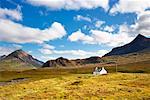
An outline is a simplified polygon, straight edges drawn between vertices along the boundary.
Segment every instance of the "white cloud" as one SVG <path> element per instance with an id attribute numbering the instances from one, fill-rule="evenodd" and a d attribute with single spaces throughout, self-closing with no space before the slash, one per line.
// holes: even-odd
<path id="1" fill-rule="evenodd" d="M 44 43 L 40 45 L 42 46 L 42 47 L 46 49 L 55 49 L 55 47 L 54 46 L 49 44 Z"/>
<path id="2" fill-rule="evenodd" d="M 92 37 L 89 36 L 84 34 L 84 33 L 81 32 L 81 30 L 79 30 L 71 34 L 68 38 L 69 40 L 73 42 L 76 41 L 83 41 L 85 43 L 92 43 L 94 41 Z"/>
<path id="3" fill-rule="evenodd" d="M 134 39 L 137 34 L 142 34 L 149 37 L 150 35 L 150 11 L 148 11 L 150 10 L 144 11 L 139 14 L 138 15 L 137 21 L 135 22 L 136 23 L 131 25 L 123 24 L 119 26 L 119 31 L 115 33 L 111 33 L 114 32 L 115 28 L 114 26 L 105 26 L 103 29 L 99 30 L 90 30 L 89 34 L 90 33 L 92 34 L 88 35 L 87 35 L 80 30 L 71 34 L 68 39 L 73 42 L 80 41 L 84 42 L 82 43 L 93 44 L 106 45 L 111 47 L 115 47 L 123 45 L 128 43 Z"/>
<path id="4" fill-rule="evenodd" d="M 53 57 L 52 57 L 44 55 L 44 56 L 37 57 L 42 61 L 54 60 L 57 58 Z"/>
<path id="5" fill-rule="evenodd" d="M 109 32 L 113 32 L 115 29 L 115 27 L 113 26 L 105 26 L 103 30 Z"/>
<path id="6" fill-rule="evenodd" d="M 69 54 L 79 56 L 91 55 L 93 53 L 81 50 L 54 50 L 53 52 L 56 54 Z"/>
<path id="7" fill-rule="evenodd" d="M 26 52 L 30 54 L 33 52 L 30 50 L 28 51 Z"/>
<path id="8" fill-rule="evenodd" d="M 78 58 L 84 58 L 94 56 L 100 56 L 100 57 L 109 52 L 106 50 L 101 50 L 95 51 L 91 52 L 93 51 L 89 52 L 91 51 L 77 50 L 54 50 L 54 53 L 57 54 L 64 54 L 71 55 L 78 56 Z"/>
<path id="9" fill-rule="evenodd" d="M 99 50 L 95 53 L 101 57 L 110 51 L 107 50 Z"/>
<path id="10" fill-rule="evenodd" d="M 101 44 L 106 44 L 104 45 L 115 47 L 123 45 L 130 42 L 133 38 L 134 37 L 130 37 L 128 34 L 128 33 L 123 32 L 115 34 L 110 33 L 97 30 L 91 30 L 92 36 L 96 42 L 96 43 Z"/>
<path id="11" fill-rule="evenodd" d="M 150 8 L 150 1 L 148 0 L 119 0 L 118 4 L 115 4 L 110 11 L 111 14 L 114 14 L 118 12 L 123 13 L 137 13 L 138 14 L 142 12 L 146 9 Z"/>
<path id="12" fill-rule="evenodd" d="M 20 49 L 24 46 L 17 44 L 12 44 L 13 47 L 17 49 Z"/>
<path id="13" fill-rule="evenodd" d="M 10 19 L 16 20 L 19 21 L 17 20 L 22 20 L 22 12 L 21 14 L 20 10 L 16 9 L 10 9 L 4 8 L 0 8 L 0 18 L 8 18 L 8 15 Z"/>
<path id="14" fill-rule="evenodd" d="M 142 34 L 146 36 L 150 36 L 150 32 L 149 34 L 150 28 L 150 12 L 149 10 L 145 11 L 146 9 L 150 8 L 150 4 L 149 0 L 120 0 L 118 4 L 115 4 L 111 10 L 110 9 L 110 13 L 114 14 L 119 12 L 122 13 L 135 13 L 138 15 L 137 22 L 136 20 L 135 24 L 129 25 L 124 24 L 119 26 L 119 31 L 115 33 L 111 33 L 115 31 L 115 27 L 113 26 L 106 26 L 102 28 L 99 30 L 90 30 L 91 35 L 87 35 L 80 30 L 76 32 L 73 32 L 68 38 L 69 40 L 73 42 L 78 41 L 82 41 L 83 43 L 92 44 L 101 44 L 114 47 L 123 45 L 130 42 L 138 34 Z M 98 22 L 98 20 L 95 24 L 95 27 L 99 28 L 105 22 Z"/>
<path id="15" fill-rule="evenodd" d="M 119 12 L 122 13 L 136 13 L 137 15 L 137 21 L 135 21 L 135 24 L 133 24 L 128 27 L 121 26 L 124 30 L 125 31 L 129 34 L 128 35 L 132 36 L 136 36 L 138 34 L 142 34 L 146 36 L 150 36 L 150 10 L 146 10 L 149 9 L 150 9 L 150 1 L 148 0 L 120 0 L 118 4 L 115 4 L 111 10 L 110 11 L 111 14 L 115 14 Z"/>
<path id="16" fill-rule="evenodd" d="M 105 22 L 106 21 L 102 21 L 98 20 L 97 22 L 96 20 L 95 27 L 100 28 L 102 24 L 103 25 Z"/>
<path id="17" fill-rule="evenodd" d="M 84 58 L 94 56 L 100 56 L 100 57 L 109 52 L 106 50 L 100 50 L 91 52 L 89 51 L 79 50 L 81 49 L 77 50 L 53 50 L 45 49 L 41 48 L 43 49 L 39 49 L 40 52 L 46 56 L 48 57 L 44 58 L 48 60 L 47 58 L 50 58 L 46 55 L 53 55 L 51 54 L 55 55 L 64 56 L 66 57 L 68 54 L 70 56 L 69 59 L 72 59 L 72 57 L 77 58 Z"/>
<path id="18" fill-rule="evenodd" d="M 13 52 L 12 48 L 2 47 L 0 47 L 0 56 L 5 55 L 7 55 L 11 52 Z"/>
<path id="19" fill-rule="evenodd" d="M 139 34 L 145 35 L 145 36 L 149 37 L 150 35 L 150 11 L 148 10 L 146 11 L 144 11 L 139 14 L 138 13 L 137 19 L 134 24 L 128 25 L 125 24 L 121 25 L 120 24 L 119 31 L 118 33 L 125 33 L 132 37 L 134 37 L 138 35 Z"/>
<path id="20" fill-rule="evenodd" d="M 91 18 L 80 15 L 78 15 L 73 18 L 78 21 L 83 21 L 81 20 L 91 22 Z"/>
<path id="21" fill-rule="evenodd" d="M 145 11 L 140 14 L 139 15 L 137 20 L 135 24 L 131 25 L 131 29 L 130 27 L 131 32 L 135 34 L 135 35 L 138 34 L 142 34 L 146 36 L 150 36 L 150 11 Z"/>
<path id="22" fill-rule="evenodd" d="M 54 22 L 50 27 L 43 30 L 42 30 L 38 28 L 34 28 L 28 27 L 18 23 L 16 23 L 12 21 L 4 19 L 0 19 L 0 41 L 5 41 L 17 43 L 43 43 L 44 41 L 48 41 L 56 39 L 61 38 L 65 35 L 66 35 L 66 29 L 65 31 L 64 26 L 57 22 Z"/>
<path id="23" fill-rule="evenodd" d="M 106 9 L 104 10 L 108 10 L 109 6 L 109 0 L 27 0 L 27 2 L 33 5 L 38 6 L 44 6 L 50 8 L 48 9 L 57 10 L 64 9 L 68 10 L 72 10 L 87 9 L 91 9 L 100 7 Z"/>
<path id="24" fill-rule="evenodd" d="M 129 42 L 134 38 L 130 36 L 127 34 L 129 33 L 124 31 L 125 28 L 123 26 L 125 25 L 121 25 L 120 28 L 119 33 L 115 34 L 99 30 L 90 30 L 91 35 L 90 33 L 90 35 L 85 35 L 85 33 L 82 33 L 80 30 L 71 34 L 68 38 L 70 41 L 74 42 L 78 41 L 82 41 L 83 43 L 92 44 L 96 44 L 105 45 L 113 47 L 119 46 L 125 44 Z"/>
<path id="25" fill-rule="evenodd" d="M 52 54 L 54 52 L 52 50 L 44 48 L 39 49 L 40 52 L 45 55 Z"/>
<path id="26" fill-rule="evenodd" d="M 22 48 L 22 46 L 17 44 L 13 44 L 10 46 L 0 46 L 0 56 L 5 55 L 7 55 L 14 51 Z"/>

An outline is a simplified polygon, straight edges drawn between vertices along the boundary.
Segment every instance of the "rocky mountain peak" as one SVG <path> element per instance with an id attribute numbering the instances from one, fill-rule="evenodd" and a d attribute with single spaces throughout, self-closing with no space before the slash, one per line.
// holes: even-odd
<path id="1" fill-rule="evenodd" d="M 23 62 L 31 64 L 34 66 L 38 66 L 36 67 L 41 66 L 42 66 L 43 62 L 40 61 L 32 57 L 32 56 L 21 49 L 17 50 L 11 53 L 7 56 L 6 55 L 5 59 L 17 59 L 22 61 Z"/>

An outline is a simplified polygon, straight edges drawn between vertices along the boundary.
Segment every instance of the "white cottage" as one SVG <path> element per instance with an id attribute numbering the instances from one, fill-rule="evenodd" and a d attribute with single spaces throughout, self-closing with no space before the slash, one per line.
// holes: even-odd
<path id="1" fill-rule="evenodd" d="M 107 73 L 107 72 L 104 68 L 103 66 L 102 69 L 98 69 L 98 67 L 96 67 L 94 73 L 93 71 L 93 75 L 106 75 Z"/>

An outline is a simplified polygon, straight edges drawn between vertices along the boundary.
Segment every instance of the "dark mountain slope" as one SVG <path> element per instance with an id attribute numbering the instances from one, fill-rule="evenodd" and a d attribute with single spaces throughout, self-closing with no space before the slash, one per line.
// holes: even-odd
<path id="1" fill-rule="evenodd" d="M 0 60 L 4 59 L 6 56 L 7 55 L 2 55 L 1 57 L 0 55 Z"/>
<path id="2" fill-rule="evenodd" d="M 100 59 L 103 59 L 104 62 L 109 63 L 116 63 L 121 65 L 122 64 L 136 63 L 139 62 L 145 62 L 145 61 L 150 63 L 150 47 L 149 49 L 145 49 L 137 52 L 125 54 L 123 55 L 119 55 L 105 56 Z"/>
<path id="3" fill-rule="evenodd" d="M 117 48 L 112 49 L 112 51 L 104 55 L 105 56 L 120 55 L 122 55 L 136 52 L 141 51 L 145 49 L 146 49 L 150 48 L 150 38 L 148 38 L 140 34 L 133 40 L 133 41 L 128 44 L 125 45 L 120 47 L 115 47 Z"/>

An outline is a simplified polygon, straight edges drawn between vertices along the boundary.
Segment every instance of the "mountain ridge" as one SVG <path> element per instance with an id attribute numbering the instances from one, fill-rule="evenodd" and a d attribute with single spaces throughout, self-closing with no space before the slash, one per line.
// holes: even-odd
<path id="1" fill-rule="evenodd" d="M 2 55 L 1 57 L 0 55 L 0 60 L 4 59 L 6 56 L 7 55 Z"/>
<path id="2" fill-rule="evenodd" d="M 101 63 L 103 61 L 100 57 L 96 56 L 92 56 L 94 57 L 84 58 L 86 59 L 81 59 L 69 60 L 66 58 L 60 57 L 54 60 L 49 60 L 45 63 L 44 63 L 42 67 L 57 67 L 58 66 L 67 67 L 71 66 L 69 67 L 76 67 L 88 64 L 92 64 Z"/>
<path id="3" fill-rule="evenodd" d="M 1 57 L 0 64 L 0 71 L 4 71 L 7 70 L 11 71 L 12 69 L 12 71 L 16 70 L 14 71 L 20 70 L 18 71 L 23 70 L 35 69 L 41 67 L 43 64 L 44 63 L 32 57 L 31 55 L 20 49 L 18 50 L 17 50 L 11 53 L 6 56 L 5 55 L 2 59 Z"/>
<path id="4" fill-rule="evenodd" d="M 150 48 L 150 38 L 148 38 L 140 34 L 134 39 L 134 40 L 129 43 L 119 47 L 114 48 L 108 53 L 104 55 L 104 57 L 107 56 L 118 55 L 122 55 L 130 53 L 139 52 L 137 51 L 142 51 L 142 50 Z"/>
<path id="5" fill-rule="evenodd" d="M 43 62 L 36 59 L 32 57 L 33 56 L 27 53 L 21 49 L 20 49 L 18 50 L 17 50 L 11 53 L 4 58 L 4 60 L 7 59 L 11 59 L 16 58 L 26 63 L 32 64 L 34 66 L 39 67 L 37 66 L 42 66 Z"/>
<path id="6" fill-rule="evenodd" d="M 67 58 L 60 57 L 54 60 L 48 60 L 48 61 L 44 63 L 42 67 L 54 67 L 61 66 L 65 67 L 69 65 L 71 66 L 75 66 L 74 65 L 72 61 L 67 59 Z"/>

